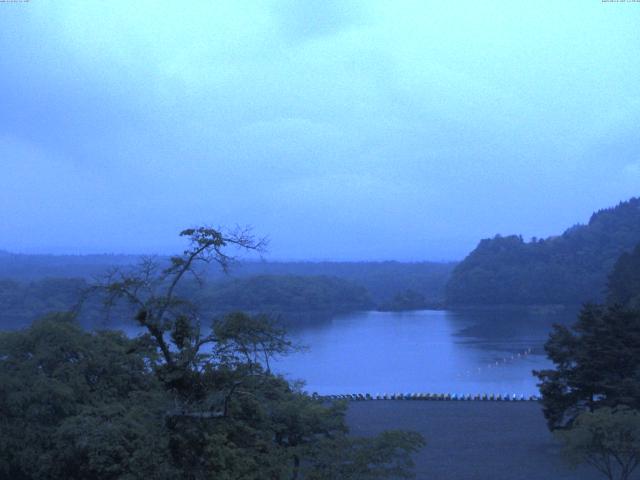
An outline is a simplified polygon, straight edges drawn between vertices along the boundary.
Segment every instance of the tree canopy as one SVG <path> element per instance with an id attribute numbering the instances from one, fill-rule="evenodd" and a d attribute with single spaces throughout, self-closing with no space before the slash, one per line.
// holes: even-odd
<path id="1" fill-rule="evenodd" d="M 38 322 L 25 330 L 0 333 L 0 449 L 3 453 L 0 473 L 8 478 L 23 479 L 67 478 L 124 479 L 152 478 L 217 479 L 364 479 L 410 477 L 411 455 L 425 443 L 419 434 L 408 432 L 388 432 L 370 439 L 349 437 L 344 418 L 346 403 L 321 401 L 302 392 L 299 387 L 270 372 L 270 358 L 295 348 L 284 332 L 267 316 L 235 312 L 213 320 L 209 328 L 196 305 L 180 295 L 180 283 L 190 276 L 200 281 L 199 265 L 215 261 L 225 270 L 232 260 L 228 248 L 259 249 L 263 244 L 244 231 L 227 233 L 207 227 L 182 231 L 190 245 L 166 267 L 146 258 L 135 268 L 114 270 L 94 288 L 111 307 L 126 303 L 144 334 L 132 339 L 112 331 L 88 332 L 81 329 L 70 315 L 57 315 Z"/>
<path id="2" fill-rule="evenodd" d="M 594 467 L 610 480 L 628 480 L 640 463 L 640 412 L 625 407 L 617 408 L 604 407 L 592 412 L 584 412 L 578 416 L 571 429 L 562 431 L 557 434 L 563 445 L 563 452 L 568 461 L 572 464 L 586 463 Z"/>
<path id="3" fill-rule="evenodd" d="M 640 310 L 635 302 L 640 296 L 640 285 L 637 268 L 640 264 L 640 245 L 631 253 L 623 253 L 617 261 L 609 279 L 607 298 L 608 305 L 585 305 L 579 315 L 576 323 L 571 326 L 555 325 L 544 348 L 556 368 L 534 372 L 541 381 L 540 386 L 543 397 L 544 412 L 551 429 L 570 427 L 582 412 L 604 407 L 615 407 L 622 405 L 640 409 Z"/>
<path id="4" fill-rule="evenodd" d="M 569 327 L 556 325 L 544 348 L 556 368 L 534 372 L 541 381 L 540 386 L 545 416 L 549 427 L 562 440 L 566 456 L 571 463 L 587 463 L 611 479 L 628 480 L 640 463 L 640 313 L 637 301 L 640 296 L 640 285 L 637 268 L 640 264 L 640 245 L 631 253 L 625 253 L 620 256 L 609 278 L 608 305 L 584 305 L 575 325 Z"/>
<path id="5" fill-rule="evenodd" d="M 632 250 L 640 241 L 640 198 L 633 198 L 612 208 L 602 210 L 593 214 L 587 225 L 577 225 L 565 231 L 562 235 L 545 239 L 533 239 L 528 243 L 520 236 L 513 235 L 482 240 L 474 251 L 469 254 L 453 271 L 446 288 L 446 300 L 449 305 L 544 304 L 569 304 L 578 305 L 587 302 L 599 302 L 603 300 L 609 274 L 621 254 Z"/>
<path id="6" fill-rule="evenodd" d="M 610 304 L 615 304 L 634 309 L 640 310 L 640 242 L 632 252 L 626 252 L 622 254 L 616 263 L 609 277 L 607 301 Z"/>
<path id="7" fill-rule="evenodd" d="M 318 312 L 337 313 L 371 309 L 374 304 L 368 291 L 363 287 L 351 281 L 332 276 L 261 275 L 245 278 L 240 278 L 212 283 L 199 290 L 195 298 L 206 310 L 219 313 L 241 310 L 251 312 L 267 312 L 278 314 L 305 312 Z"/>
<path id="8" fill-rule="evenodd" d="M 584 307 L 575 325 L 569 327 L 556 325 L 545 346 L 546 351 L 556 368 L 535 372 L 539 379 L 545 416 L 551 429 L 570 426 L 578 415 L 584 411 L 592 411 L 599 407 L 625 405 L 634 408 L 640 408 L 640 312 L 605 306 L 590 305 Z"/>
<path id="9" fill-rule="evenodd" d="M 381 262 L 325 263 L 274 263 L 246 262 L 235 262 L 228 276 L 202 265 L 204 284 L 190 276 L 180 283 L 180 296 L 198 305 L 204 316 L 239 311 L 279 315 L 291 325 L 301 321 L 324 319 L 336 314 L 372 309 L 378 306 L 385 309 L 415 308 L 416 302 L 397 301 L 408 292 L 415 292 L 420 305 L 442 305 L 445 280 L 453 266 L 449 264 Z M 116 266 L 122 272 L 133 267 L 118 256 L 113 258 L 113 264 L 108 263 L 111 257 L 102 256 L 92 264 L 89 271 L 78 267 L 84 257 L 45 257 L 25 256 L 25 260 L 15 261 L 15 268 L 6 268 L 0 257 L 0 271 L 5 278 L 0 278 L 0 321 L 4 328 L 18 328 L 28 326 L 31 322 L 50 311 L 66 311 L 76 309 L 80 295 L 90 286 L 91 278 L 99 277 Z M 85 327 L 94 328 L 105 325 L 104 309 L 97 297 L 86 298 L 78 319 Z M 111 324 L 119 320 L 128 319 L 126 309 L 119 305 L 120 311 L 112 311 Z M 156 257 L 155 261 L 159 270 L 168 265 L 168 257 Z M 132 263 L 138 257 L 123 257 Z M 22 266 L 25 271 L 21 276 L 19 271 Z"/>
<path id="10" fill-rule="evenodd" d="M 156 362 L 156 355 L 144 338 L 132 340 L 117 332 L 107 331 L 91 333 L 82 330 L 69 315 L 56 314 L 37 321 L 28 330 L 0 333 L 0 418 L 0 477 L 13 479 L 80 478 L 173 478 L 169 457 L 156 454 L 168 449 L 168 437 L 163 434 L 163 415 L 170 404 L 155 375 L 151 374 L 149 364 Z"/>

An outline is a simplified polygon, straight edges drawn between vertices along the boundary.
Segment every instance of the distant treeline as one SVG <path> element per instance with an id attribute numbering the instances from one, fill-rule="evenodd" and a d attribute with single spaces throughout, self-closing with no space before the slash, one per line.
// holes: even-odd
<path id="1" fill-rule="evenodd" d="M 346 280 L 330 277 L 260 276 L 211 282 L 201 289 L 197 288 L 195 282 L 186 282 L 181 294 L 200 309 L 204 322 L 227 312 L 242 311 L 257 313 L 268 313 L 285 321 L 302 318 L 323 318 L 337 313 L 371 309 L 374 305 L 367 290 Z M 91 284 L 84 279 L 49 278 L 27 282 L 7 280 L 0 281 L 0 329 L 22 327 L 51 312 L 77 311 L 79 322 L 88 327 L 95 328 L 119 326 L 131 322 L 135 312 L 122 304 L 115 310 L 108 310 L 98 294 L 85 294 Z"/>
<path id="2" fill-rule="evenodd" d="M 256 277 L 238 278 L 209 284 L 199 291 L 194 301 L 206 311 L 220 313 L 239 311 L 255 313 L 270 313 L 279 314 L 309 312 L 319 312 L 336 313 L 370 309 L 375 306 L 367 289 L 350 281 L 341 278 L 324 276 L 261 275 Z"/>
<path id="3" fill-rule="evenodd" d="M 625 252 L 629 252 L 640 243 L 640 199 L 634 198 L 615 207 L 595 212 L 587 225 L 576 225 L 559 236 L 525 242 L 521 236 L 497 236 L 492 239 L 485 239 L 454 269 L 446 287 L 446 301 L 447 305 L 550 304 L 577 304 L 603 301 L 608 277 L 617 261 Z M 627 257 L 622 257 L 622 263 L 628 262 Z"/>
<path id="4" fill-rule="evenodd" d="M 366 288 L 370 295 L 375 305 L 379 306 L 392 301 L 398 295 L 411 290 L 424 297 L 425 302 L 432 304 L 441 304 L 444 300 L 446 283 L 456 263 L 422 262 L 406 262 L 386 261 L 384 262 L 247 262 L 239 264 L 232 269 L 231 276 L 244 277 L 267 275 L 321 276 L 335 277 L 347 280 Z"/>
<path id="5" fill-rule="evenodd" d="M 291 263 L 247 262 L 235 264 L 229 276 L 208 272 L 204 289 L 195 288 L 195 284 L 186 283 L 184 295 L 198 305 L 205 316 L 210 317 L 232 311 L 267 312 L 288 322 L 313 321 L 336 314 L 379 308 L 407 295 L 422 299 L 418 304 L 406 305 L 407 308 L 424 308 L 428 298 L 431 305 L 442 304 L 446 280 L 452 268 L 453 264 L 384 262 L 376 263 L 355 262 Z M 21 327 L 50 312 L 74 309 L 91 283 L 111 268 L 116 267 L 126 269 L 137 261 L 140 257 L 110 256 L 69 257 L 16 255 L 0 254 L 0 329 Z M 79 311 L 81 324 L 91 327 L 111 326 L 129 321 L 132 313 L 123 308 L 107 313 L 99 297 L 89 296 Z"/>
<path id="6" fill-rule="evenodd" d="M 0 280 L 0 329 L 10 329 L 22 327 L 29 324 L 34 320 L 50 312 L 71 310 L 79 302 L 82 292 L 87 286 L 86 282 L 82 279 L 51 278 L 28 282 L 6 279 Z"/>
<path id="7" fill-rule="evenodd" d="M 234 264 L 228 276 L 214 269 L 204 273 L 208 286 L 197 299 L 207 312 L 242 310 L 289 314 L 309 312 L 337 313 L 375 308 L 383 310 L 405 310 L 445 306 L 478 305 L 577 305 L 586 302 L 603 302 L 608 277 L 617 261 L 627 264 L 631 257 L 620 255 L 629 254 L 640 241 L 640 199 L 634 198 L 615 207 L 595 212 L 587 225 L 575 225 L 559 236 L 526 241 L 520 236 L 499 236 L 484 240 L 460 263 L 413 262 L 285 262 L 245 261 Z M 16 255 L 0 251 L 0 322 L 4 325 L 23 324 L 44 313 L 71 305 L 76 294 L 112 267 L 125 268 L 141 260 L 139 256 L 112 255 L 65 256 L 43 255 Z M 91 323 L 100 317 L 97 307 L 91 307 Z"/>
<path id="8" fill-rule="evenodd" d="M 88 279 L 102 275 L 110 268 L 121 266 L 132 265 L 139 261 L 141 257 L 133 255 L 41 255 L 15 254 L 0 250 L 0 278 L 24 281 L 37 280 L 44 278 L 83 278 Z"/>
<path id="9" fill-rule="evenodd" d="M 207 274 L 210 280 L 253 277 L 266 275 L 273 276 L 325 276 L 346 279 L 365 287 L 376 304 L 380 304 L 391 301 L 397 294 L 409 290 L 416 292 L 423 296 L 427 302 L 435 303 L 444 301 L 445 285 L 456 263 L 424 262 L 399 262 L 393 261 L 371 262 L 281 262 L 259 261 L 239 261 L 234 263 L 228 275 L 211 268 Z M 91 280 L 102 275 L 111 268 L 130 266 L 138 262 L 143 257 L 132 255 L 35 255 L 16 254 L 0 251 L 0 279 L 27 281 L 37 280 L 45 278 L 82 278 Z"/>

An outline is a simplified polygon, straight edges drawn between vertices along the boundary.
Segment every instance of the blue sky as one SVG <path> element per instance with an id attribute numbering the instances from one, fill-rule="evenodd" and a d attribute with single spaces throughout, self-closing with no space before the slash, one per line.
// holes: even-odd
<path id="1" fill-rule="evenodd" d="M 640 194 L 640 4 L 580 1 L 285 1 L 225 2 L 35 0 L 25 3 L 0 3 L 0 249 L 30 253 L 171 252 L 182 247 L 175 233 L 189 225 L 248 225 L 271 239 L 268 259 L 460 260 L 482 237 L 513 233 L 540 237 L 555 234 L 588 217 L 592 211 Z"/>

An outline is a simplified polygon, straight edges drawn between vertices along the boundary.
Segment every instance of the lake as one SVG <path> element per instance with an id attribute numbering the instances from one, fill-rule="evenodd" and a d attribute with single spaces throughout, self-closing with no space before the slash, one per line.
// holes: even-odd
<path id="1" fill-rule="evenodd" d="M 291 380 L 302 379 L 306 381 L 305 391 L 323 394 L 364 393 L 378 394 L 389 393 L 515 394 L 528 396 L 538 394 L 537 379 L 531 375 L 532 370 L 548 368 L 551 364 L 544 355 L 543 346 L 554 323 L 573 323 L 576 315 L 575 309 L 526 308 L 487 308 L 441 311 L 429 310 L 405 312 L 363 312 L 338 316 L 318 324 L 290 329 L 290 333 L 295 341 L 307 347 L 304 351 L 277 360 L 273 369 Z"/>

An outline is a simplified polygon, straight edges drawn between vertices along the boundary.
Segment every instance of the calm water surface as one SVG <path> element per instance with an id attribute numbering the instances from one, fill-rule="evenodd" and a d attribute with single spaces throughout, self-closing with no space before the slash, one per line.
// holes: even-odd
<path id="1" fill-rule="evenodd" d="M 469 309 L 454 311 L 366 312 L 340 316 L 316 325 L 290 330 L 291 336 L 308 350 L 278 360 L 274 369 L 292 380 L 301 379 L 306 381 L 305 391 L 323 394 L 412 392 L 474 394 L 483 393 L 537 395 L 536 379 L 530 372 L 535 369 L 543 369 L 549 366 L 542 348 L 553 323 L 572 323 L 575 317 L 575 311 L 542 309 Z"/>

